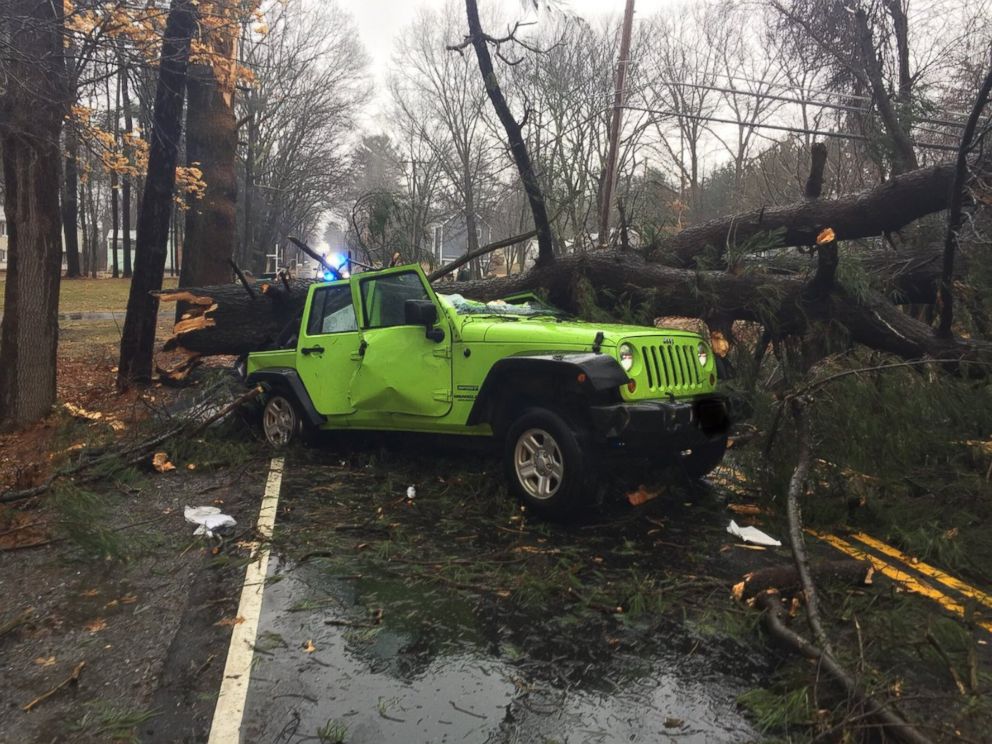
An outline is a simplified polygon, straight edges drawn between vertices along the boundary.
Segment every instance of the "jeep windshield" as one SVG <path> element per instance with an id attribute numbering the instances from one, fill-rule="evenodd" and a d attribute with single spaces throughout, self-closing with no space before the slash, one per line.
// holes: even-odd
<path id="1" fill-rule="evenodd" d="M 478 315 L 524 317 L 543 317 L 566 318 L 571 317 L 569 314 L 542 301 L 534 295 L 529 295 L 484 302 L 469 299 L 459 294 L 439 294 L 438 296 L 444 304 L 454 309 L 458 315 Z"/>

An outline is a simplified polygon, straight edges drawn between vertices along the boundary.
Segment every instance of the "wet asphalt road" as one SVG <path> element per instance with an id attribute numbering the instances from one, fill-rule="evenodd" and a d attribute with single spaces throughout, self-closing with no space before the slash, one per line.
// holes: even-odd
<path id="1" fill-rule="evenodd" d="M 742 742 L 762 739 L 737 706 L 737 695 L 759 685 L 768 673 L 768 660 L 741 640 L 705 625 L 710 608 L 681 606 L 679 596 L 659 612 L 644 612 L 635 617 L 580 611 L 558 601 L 519 603 L 512 597 L 463 590 L 456 582 L 426 583 L 400 576 L 367 556 L 388 551 L 388 545 L 340 529 L 341 514 L 329 511 L 328 490 L 337 503 L 368 498 L 369 485 L 333 487 L 342 470 L 330 454 L 288 457 L 277 523 L 286 531 L 307 530 L 309 536 L 327 526 L 318 556 L 300 562 L 280 554 L 277 540 L 262 605 L 242 733 L 244 742 L 345 741 L 354 744 L 407 742 Z M 689 500 L 681 493 L 659 499 L 650 524 L 625 506 L 613 511 L 599 527 L 538 528 L 540 550 L 571 555 L 592 555 L 608 569 L 614 561 L 621 572 L 633 563 L 641 573 L 700 570 L 677 549 L 683 539 L 698 556 L 717 556 L 727 541 L 723 498 L 711 488 Z M 458 555 L 473 556 L 476 534 L 487 530 L 486 522 L 466 525 L 464 536 L 428 526 L 438 518 L 428 515 L 425 530 L 414 527 L 417 555 L 464 541 Z M 406 481 L 421 474 L 403 472 L 388 480 L 380 504 L 401 503 Z M 707 595 L 717 615 L 730 603 L 724 588 Z M 664 545 L 651 545 L 652 524 L 667 523 Z M 513 507 L 501 504 L 490 509 L 501 520 Z M 432 490 L 420 487 L 421 511 Z"/>

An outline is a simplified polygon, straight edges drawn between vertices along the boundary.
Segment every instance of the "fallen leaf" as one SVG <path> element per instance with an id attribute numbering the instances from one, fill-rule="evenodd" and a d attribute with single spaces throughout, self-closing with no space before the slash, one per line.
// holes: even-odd
<path id="1" fill-rule="evenodd" d="M 56 656 L 50 656 L 48 657 L 39 657 L 34 660 L 34 664 L 39 666 L 46 667 L 54 665 L 56 662 Z"/>
<path id="2" fill-rule="evenodd" d="M 648 489 L 642 484 L 634 491 L 627 494 L 627 499 L 632 506 L 639 506 L 658 497 L 661 493 L 661 491 L 653 491 Z"/>
<path id="3" fill-rule="evenodd" d="M 737 514 L 748 515 L 755 515 L 762 514 L 765 510 L 761 507 L 754 504 L 745 504 L 731 503 L 726 506 L 729 510 Z"/>
<path id="4" fill-rule="evenodd" d="M 237 625 L 241 624 L 245 622 L 245 618 L 242 616 L 235 616 L 237 617 L 224 618 L 216 622 L 214 626 L 225 627 L 233 627 Z"/>
<path id="5" fill-rule="evenodd" d="M 158 452 L 153 455 L 152 464 L 156 471 L 162 473 L 175 470 L 175 466 L 169 461 L 167 453 L 163 452 Z"/>
<path id="6" fill-rule="evenodd" d="M 187 470 L 192 471 L 196 469 L 196 464 L 194 463 L 190 463 L 186 465 Z"/>
<path id="7" fill-rule="evenodd" d="M 138 597 L 134 594 L 128 594 L 121 597 L 119 601 L 123 604 L 132 604 L 137 602 Z"/>
<path id="8" fill-rule="evenodd" d="M 79 406 L 77 406 L 69 402 L 64 402 L 63 406 L 72 416 L 89 420 L 98 420 L 103 417 L 103 413 L 89 411 Z"/>
<path id="9" fill-rule="evenodd" d="M 307 653 L 312 653 L 316 651 L 316 648 L 312 640 L 308 640 L 303 646 L 303 650 Z"/>
<path id="10" fill-rule="evenodd" d="M 87 631 L 94 634 L 101 631 L 107 627 L 106 621 L 102 618 L 96 618 L 84 626 Z"/>
<path id="11" fill-rule="evenodd" d="M 97 589 L 93 588 L 94 589 L 88 589 L 81 592 L 80 596 L 87 597 L 93 597 L 98 596 L 99 592 Z"/>

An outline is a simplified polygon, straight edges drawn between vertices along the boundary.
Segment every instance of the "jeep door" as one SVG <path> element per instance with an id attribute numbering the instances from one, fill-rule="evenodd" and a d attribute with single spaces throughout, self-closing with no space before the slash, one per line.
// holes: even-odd
<path id="1" fill-rule="evenodd" d="M 350 283 L 344 281 L 333 284 L 313 286 L 308 303 L 306 318 L 302 324 L 297 349 L 297 370 L 318 412 L 325 415 L 345 414 L 353 412 L 349 399 L 349 387 L 355 371 L 359 364 L 358 349 L 361 341 Z"/>
<path id="2" fill-rule="evenodd" d="M 429 288 L 422 274 L 414 269 L 407 268 L 386 272 L 376 272 L 367 278 L 357 277 L 355 292 L 357 305 L 362 311 L 362 360 L 351 384 L 351 403 L 358 412 L 392 413 L 434 417 L 444 416 L 451 409 L 451 331 L 435 295 Z M 437 310 L 439 327 L 444 332 L 441 340 L 429 339 L 426 326 L 407 324 L 407 300 L 431 301 Z"/>

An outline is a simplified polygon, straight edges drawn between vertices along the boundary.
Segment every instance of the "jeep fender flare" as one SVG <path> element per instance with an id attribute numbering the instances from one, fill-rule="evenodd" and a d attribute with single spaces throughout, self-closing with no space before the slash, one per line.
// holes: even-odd
<path id="1" fill-rule="evenodd" d="M 618 389 L 630 380 L 617 360 L 607 355 L 588 352 L 560 353 L 544 353 L 509 356 L 497 361 L 490 369 L 480 389 L 465 424 L 470 425 L 490 422 L 491 416 L 506 385 L 514 380 L 526 380 L 549 379 L 573 381 L 578 392 L 591 399 L 602 399 L 603 394 L 608 396 L 612 393 L 619 397 Z"/>
<path id="2" fill-rule="evenodd" d="M 317 411 L 297 371 L 291 368 L 269 368 L 250 373 L 246 379 L 246 385 L 262 384 L 269 389 L 282 388 L 291 394 L 296 400 L 306 421 L 314 427 L 319 427 L 326 421 L 326 417 Z"/>

